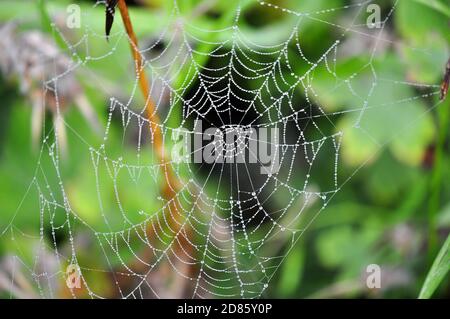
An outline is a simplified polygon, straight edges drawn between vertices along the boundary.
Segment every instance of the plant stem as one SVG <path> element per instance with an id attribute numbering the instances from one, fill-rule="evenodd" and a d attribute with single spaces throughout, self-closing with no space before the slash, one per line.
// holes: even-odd
<path id="1" fill-rule="evenodd" d="M 442 178 L 443 174 L 443 164 L 445 155 L 444 153 L 445 143 L 448 135 L 449 127 L 449 115 L 450 117 L 449 109 L 450 105 L 442 104 L 441 108 L 438 110 L 439 128 L 439 132 L 435 155 L 435 161 L 431 178 L 430 183 L 431 192 L 429 204 L 429 210 L 428 214 L 429 218 L 428 223 L 429 238 L 428 251 L 431 262 L 433 260 L 437 247 L 438 237 L 436 227 L 437 229 L 437 216 L 440 206 Z"/>

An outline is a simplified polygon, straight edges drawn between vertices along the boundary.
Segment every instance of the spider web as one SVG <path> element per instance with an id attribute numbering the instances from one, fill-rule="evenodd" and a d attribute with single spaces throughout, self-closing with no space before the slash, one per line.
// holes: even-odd
<path id="1" fill-rule="evenodd" d="M 286 39 L 275 45 L 256 43 L 241 26 L 241 7 L 235 10 L 232 24 L 216 31 L 191 25 L 180 12 L 176 2 L 169 20 L 157 37 L 140 48 L 151 87 L 150 97 L 161 120 L 153 123 L 145 113 L 148 102 L 139 98 L 139 78 L 132 78 L 121 88 L 129 98 L 118 95 L 108 85 L 98 80 L 98 91 L 110 98 L 102 142 L 95 143 L 82 132 L 74 129 L 69 121 L 63 122 L 70 138 L 76 141 L 89 163 L 82 172 L 68 173 L 58 143 L 59 128 L 52 129 L 43 139 L 39 162 L 26 196 L 36 190 L 40 230 L 33 260 L 27 261 L 16 255 L 13 268 L 24 268 L 35 283 L 40 297 L 58 297 L 65 288 L 67 265 L 75 265 L 80 272 L 82 288 L 67 289 L 68 296 L 100 298 L 231 297 L 255 298 L 263 296 L 276 272 L 297 241 L 343 186 L 356 172 L 344 177 L 339 173 L 340 149 L 345 132 L 336 127 L 335 120 L 344 113 L 356 113 L 354 126 L 367 134 L 361 122 L 368 110 L 403 105 L 413 100 L 438 94 L 438 86 L 404 82 L 396 79 L 380 79 L 373 59 L 383 38 L 383 28 L 395 9 L 395 3 L 377 33 L 365 33 L 364 28 L 356 23 L 370 1 L 357 2 L 343 7 L 322 9 L 312 12 L 299 12 L 258 0 L 257 5 L 289 16 L 293 22 Z M 170 155 L 173 139 L 182 129 L 185 137 L 195 139 L 199 121 L 204 125 L 228 131 L 275 129 L 280 133 L 278 139 L 261 141 L 272 146 L 280 167 L 276 170 L 258 161 L 251 163 L 196 163 L 174 160 Z M 87 24 L 83 37 L 77 42 L 66 41 L 68 55 L 73 56 L 70 68 L 50 78 L 43 88 L 58 97 L 58 85 L 65 76 L 81 71 L 95 76 L 94 64 L 108 63 L 113 67 L 126 68 L 129 74 L 135 74 L 133 66 L 115 59 L 116 53 L 130 41 L 125 32 L 119 31 L 111 35 L 109 52 L 93 55 L 90 48 L 97 41 L 105 41 L 104 35 L 96 33 Z M 335 71 L 345 39 L 350 32 L 375 42 L 369 49 L 369 58 L 362 69 L 343 78 Z M 360 108 L 333 112 L 318 103 L 314 85 L 318 71 L 335 81 L 331 91 L 355 97 L 361 101 Z M 309 23 L 330 25 L 338 32 L 319 57 L 308 57 L 302 48 L 303 26 Z M 404 97 L 398 100 L 386 100 L 383 105 L 369 105 L 370 99 L 380 81 L 388 81 L 393 85 L 432 89 L 432 93 Z M 90 199 L 87 209 L 76 205 L 69 181 L 75 174 L 89 181 L 82 195 Z M 231 158 L 250 150 L 249 140 L 239 135 L 237 141 L 227 148 L 227 157 Z M 154 127 L 161 129 L 165 150 L 165 163 L 157 160 L 154 134 Z M 353 79 L 370 69 L 371 80 L 364 94 L 355 89 Z M 329 13 L 347 11 L 353 20 L 344 26 L 327 20 Z M 26 232 L 14 226 L 14 218 L 1 235 L 31 237 Z M 164 198 L 161 194 L 169 174 L 179 185 L 168 185 L 176 196 Z M 207 143 L 187 154 L 194 156 L 204 150 Z M 94 217 L 87 217 L 83 210 L 93 211 Z M 12 275 L 12 285 L 19 279 Z M 117 140 L 123 140 L 118 151 Z"/>

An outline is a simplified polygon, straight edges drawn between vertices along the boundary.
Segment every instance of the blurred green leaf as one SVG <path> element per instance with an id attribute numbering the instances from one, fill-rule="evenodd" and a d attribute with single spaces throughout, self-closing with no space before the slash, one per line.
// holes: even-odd
<path id="1" fill-rule="evenodd" d="M 448 31 L 448 15 L 440 13 L 443 11 L 437 11 L 429 5 L 426 5 L 425 2 L 430 3 L 430 1 L 399 1 L 398 5 L 395 12 L 395 17 L 396 27 L 402 37 L 410 41 L 410 44 L 418 48 L 416 49 L 427 48 L 423 44 L 427 37 L 432 33 L 437 33 L 448 40 L 450 39 L 450 35 Z M 447 5 L 445 11 L 449 11 L 449 6 Z M 442 7 L 446 6 L 442 2 Z"/>
<path id="2" fill-rule="evenodd" d="M 367 93 L 366 81 L 359 74 L 367 68 L 367 57 L 360 56 L 358 57 L 353 57 L 336 64 L 335 72 L 336 77 L 331 73 L 325 65 L 321 64 L 314 72 L 314 80 L 312 83 L 315 93 L 314 98 L 320 106 L 330 112 L 342 110 L 350 107 L 356 104 L 357 97 L 355 97 L 355 93 L 360 94 Z"/>

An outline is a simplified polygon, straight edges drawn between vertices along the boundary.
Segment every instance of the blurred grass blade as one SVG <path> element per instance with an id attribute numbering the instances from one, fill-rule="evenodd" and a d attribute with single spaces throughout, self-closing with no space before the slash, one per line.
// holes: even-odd
<path id="1" fill-rule="evenodd" d="M 433 263 L 433 264 L 426 278 L 419 295 L 419 299 L 427 299 L 431 297 L 450 269 L 450 233 L 445 242 Z"/>
<path id="2" fill-rule="evenodd" d="M 442 3 L 437 0 L 413 0 L 416 2 L 422 4 L 439 12 L 445 15 L 450 18 L 450 7 Z"/>

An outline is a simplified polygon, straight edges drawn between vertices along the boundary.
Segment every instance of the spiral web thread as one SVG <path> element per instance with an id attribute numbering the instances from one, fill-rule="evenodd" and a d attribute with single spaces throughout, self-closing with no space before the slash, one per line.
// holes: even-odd
<path id="1" fill-rule="evenodd" d="M 205 30 L 189 24 L 181 16 L 176 3 L 169 22 L 155 42 L 141 48 L 146 71 L 151 81 L 151 96 L 161 120 L 160 127 L 166 146 L 166 152 L 170 153 L 171 137 L 179 127 L 188 128 L 187 135 L 194 137 L 197 133 L 192 126 L 196 120 L 214 127 L 279 128 L 279 141 L 274 142 L 279 157 L 280 171 L 259 175 L 258 164 L 217 164 L 207 165 L 170 161 L 159 164 L 152 151 L 153 141 L 150 123 L 139 95 L 137 77 L 125 102 L 100 83 L 100 91 L 111 98 L 102 143 L 92 144 L 65 121 L 70 135 L 84 147 L 92 167 L 85 167 L 96 184 L 92 205 L 103 221 L 104 227 L 92 226 L 73 206 L 61 167 L 63 163 L 58 147 L 58 130 L 52 130 L 43 140 L 39 163 L 27 193 L 36 189 L 41 227 L 34 258 L 30 264 L 19 256 L 14 257 L 14 267 L 22 269 L 33 281 L 40 297 L 58 297 L 66 282 L 66 268 L 70 263 L 80 269 L 83 295 L 95 298 L 115 297 L 136 298 L 191 297 L 195 298 L 234 297 L 255 298 L 263 296 L 277 270 L 303 233 L 339 190 L 356 172 L 342 179 L 338 171 L 341 142 L 346 133 L 335 128 L 334 119 L 344 113 L 357 113 L 355 126 L 364 134 L 368 134 L 359 123 L 368 109 L 403 106 L 410 101 L 438 94 L 438 86 L 412 83 L 378 78 L 376 67 L 372 62 L 382 38 L 382 29 L 395 10 L 395 4 L 375 35 L 366 33 L 359 25 L 342 26 L 326 20 L 326 15 L 338 11 L 351 11 L 354 24 L 370 1 L 365 1 L 338 8 L 329 8 L 314 12 L 301 13 L 264 2 L 257 5 L 294 17 L 295 22 L 287 38 L 277 45 L 262 45 L 250 40 L 240 26 L 240 8 L 235 11 L 234 25 L 218 30 Z M 352 80 L 358 76 L 358 72 L 342 79 L 335 71 L 344 37 L 353 32 L 376 42 L 370 49 L 371 58 L 360 72 L 370 70 L 372 85 L 364 97 L 354 90 Z M 73 60 L 71 67 L 47 81 L 45 87 L 58 97 L 58 81 L 69 74 L 82 70 L 89 71 L 91 63 L 107 60 L 120 67 L 114 57 L 116 50 L 129 40 L 123 30 L 112 35 L 110 51 L 102 55 L 91 55 L 88 44 L 92 41 L 105 41 L 104 36 L 93 31 L 87 25 L 84 37 L 75 43 L 65 42 Z M 341 90 L 361 101 L 361 108 L 330 112 L 317 103 L 314 89 L 315 71 L 320 68 L 336 81 L 333 90 Z M 338 35 L 320 57 L 313 59 L 306 56 L 302 49 L 302 28 L 305 23 L 332 25 Z M 382 105 L 369 105 L 370 97 L 379 81 L 390 81 L 392 85 L 431 89 L 432 93 L 406 97 L 400 100 L 387 101 Z M 131 130 L 137 134 L 137 145 L 125 158 L 109 149 L 115 117 L 121 124 L 120 132 L 124 138 Z M 174 198 L 166 201 L 158 193 L 164 173 L 161 167 L 169 163 L 180 185 Z M 136 208 L 120 195 L 132 184 L 152 205 Z M 310 181 L 325 168 L 316 165 L 320 156 L 328 158 L 330 179 L 322 185 Z M 10 236 L 13 242 L 17 236 L 33 237 L 16 227 L 13 219 L 1 236 Z M 181 113 L 181 125 L 173 127 L 170 122 L 176 111 Z M 236 153 L 249 147 L 242 139 L 236 143 Z M 61 244 L 57 236 L 64 233 L 69 242 Z M 73 287 L 68 296 L 79 297 L 80 291 Z M 212 46 L 208 54 L 196 49 L 201 46 Z M 112 185 L 113 196 L 105 195 L 108 182 Z M 324 134 L 322 127 L 334 127 L 333 134 Z M 196 61 L 206 57 L 209 62 L 206 66 Z M 165 47 L 155 54 L 155 48 L 163 42 Z M 84 50 L 87 54 L 82 58 L 77 52 Z M 40 162 L 51 162 L 51 169 Z M 176 89 L 172 84 L 178 80 L 180 84 Z M 301 73 L 297 65 L 306 66 Z M 101 261 L 88 259 L 92 255 Z M 49 229 L 50 239 L 44 232 Z M 98 282 L 109 282 L 103 286 Z"/>

